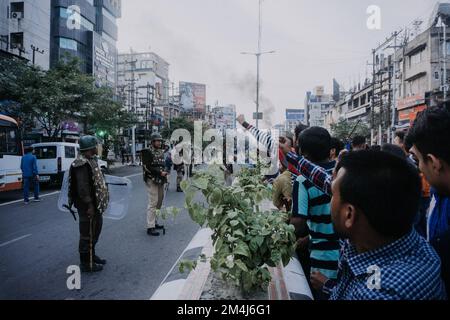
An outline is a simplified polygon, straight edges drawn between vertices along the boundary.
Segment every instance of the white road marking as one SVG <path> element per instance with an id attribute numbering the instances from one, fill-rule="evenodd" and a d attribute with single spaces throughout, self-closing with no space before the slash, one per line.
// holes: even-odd
<path id="1" fill-rule="evenodd" d="M 22 202 L 25 200 L 21 199 L 18 199 L 20 200 L 16 200 L 9 202 L 5 202 L 7 203 L 0 204 L 0 207 L 16 203 Z M 56 191 L 54 192 L 41 195 L 40 194 L 40 198 L 46 197 L 52 195 L 59 194 L 60 192 L 61 191 Z M 33 200 L 30 200 L 30 202 L 33 202 Z"/>
<path id="2" fill-rule="evenodd" d="M 27 235 L 22 236 L 6 242 L 1 244 L 0 243 L 0 247 L 3 247 L 7 245 L 20 240 L 28 237 L 32 235 L 31 234 L 27 234 Z"/>
<path id="3" fill-rule="evenodd" d="M 142 176 L 142 173 L 137 173 L 139 174 L 128 175 L 130 176 L 126 176 L 123 178 L 131 178 L 137 176 Z"/>

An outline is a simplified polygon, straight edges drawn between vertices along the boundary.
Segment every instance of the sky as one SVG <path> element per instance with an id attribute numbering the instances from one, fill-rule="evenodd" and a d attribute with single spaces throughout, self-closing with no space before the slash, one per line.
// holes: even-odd
<path id="1" fill-rule="evenodd" d="M 286 108 L 303 108 L 306 91 L 313 91 L 315 86 L 323 85 L 327 93 L 332 93 L 332 81 L 334 77 L 346 89 L 370 76 L 371 50 L 397 30 L 412 26 L 412 20 L 421 19 L 428 23 L 429 16 L 437 1 L 433 0 L 264 0 L 262 8 L 262 51 L 277 51 L 261 57 L 261 107 L 265 118 L 262 128 L 284 122 Z M 258 35 L 258 0 L 122 0 L 122 18 L 118 19 L 119 33 L 118 47 L 120 52 L 129 52 L 131 47 L 134 51 L 153 51 L 170 63 L 169 80 L 177 85 L 179 81 L 203 83 L 207 85 L 207 104 L 214 105 L 236 104 L 237 112 L 250 118 L 255 111 L 256 83 L 256 56 L 242 55 L 241 52 L 256 52 Z M 366 11 L 371 4 L 380 7 L 380 30 L 369 30 L 366 23 L 370 16 Z"/>

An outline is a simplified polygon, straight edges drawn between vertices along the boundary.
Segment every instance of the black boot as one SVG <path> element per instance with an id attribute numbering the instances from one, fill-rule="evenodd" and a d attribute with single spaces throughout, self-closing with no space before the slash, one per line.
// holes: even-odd
<path id="1" fill-rule="evenodd" d="M 102 265 L 104 265 L 108 262 L 104 259 L 102 259 L 96 255 L 95 255 L 93 260 L 94 262 L 94 263 Z"/>
<path id="2" fill-rule="evenodd" d="M 155 228 L 148 228 L 147 230 L 147 234 L 153 236 L 159 236 L 160 234 L 161 233 L 157 232 Z"/>
<path id="3" fill-rule="evenodd" d="M 155 224 L 155 229 L 164 229 L 164 226 L 163 225 Z"/>
<path id="4" fill-rule="evenodd" d="M 82 263 L 81 265 L 80 263 L 80 268 L 81 272 L 86 273 L 98 272 L 103 270 L 103 266 L 99 264 L 95 263 L 92 264 L 92 266 L 91 268 L 90 263 Z"/>
<path id="5" fill-rule="evenodd" d="M 90 255 L 88 252 L 87 254 L 83 253 L 84 254 L 80 254 L 80 268 L 81 272 L 88 272 L 86 273 L 97 272 L 103 270 L 103 266 L 102 265 L 95 262 L 95 255 L 93 255 L 92 268 L 91 266 Z"/>

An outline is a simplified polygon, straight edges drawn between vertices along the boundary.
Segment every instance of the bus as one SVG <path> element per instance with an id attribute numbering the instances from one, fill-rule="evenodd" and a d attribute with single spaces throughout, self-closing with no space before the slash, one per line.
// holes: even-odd
<path id="1" fill-rule="evenodd" d="M 23 154 L 23 146 L 20 137 L 18 123 L 12 118 L 4 115 L 0 115 L 0 192 L 15 190 L 18 190 L 22 188 L 22 174 L 20 166 L 21 164 L 21 158 Z"/>

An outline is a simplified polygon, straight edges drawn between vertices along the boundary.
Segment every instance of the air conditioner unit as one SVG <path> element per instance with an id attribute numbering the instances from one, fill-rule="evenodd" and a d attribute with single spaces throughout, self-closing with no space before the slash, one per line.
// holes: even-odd
<path id="1" fill-rule="evenodd" d="M 11 12 L 11 19 L 22 19 L 23 17 L 23 13 L 21 12 Z"/>

